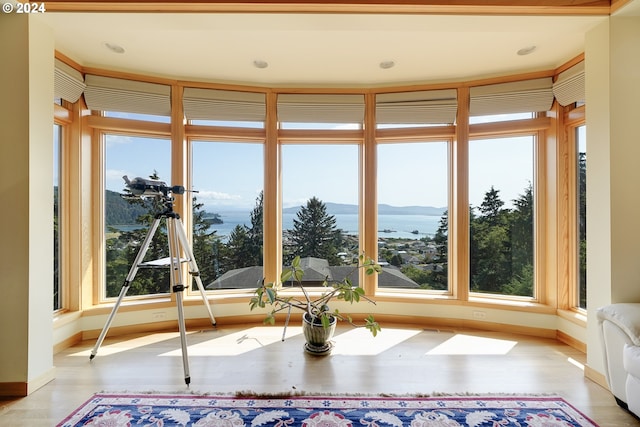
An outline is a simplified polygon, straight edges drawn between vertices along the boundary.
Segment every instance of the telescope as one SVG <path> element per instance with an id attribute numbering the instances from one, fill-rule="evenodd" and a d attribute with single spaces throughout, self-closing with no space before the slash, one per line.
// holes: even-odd
<path id="1" fill-rule="evenodd" d="M 130 193 L 122 196 L 129 199 L 156 197 L 152 207 L 157 208 L 159 204 L 165 210 L 155 214 L 153 222 L 140 246 L 136 256 L 122 287 L 118 298 L 90 354 L 89 360 L 93 359 L 107 334 L 115 315 L 140 267 L 170 267 L 171 271 L 169 275 L 171 291 L 176 294 L 176 302 L 178 309 L 178 319 L 186 386 L 190 385 L 190 377 L 187 352 L 186 331 L 183 304 L 183 292 L 191 286 L 183 283 L 184 278 L 182 266 L 183 262 L 189 262 L 188 273 L 194 278 L 210 317 L 213 326 L 215 327 L 216 321 L 210 308 L 208 298 L 204 289 L 193 251 L 189 245 L 188 238 L 179 214 L 173 211 L 173 197 L 168 193 L 183 194 L 186 189 L 182 186 L 167 186 L 165 182 L 159 180 L 137 177 L 131 180 L 125 174 L 123 178 Z M 164 220 L 169 252 L 169 257 L 144 262 L 145 255 L 162 220 Z"/>
<path id="2" fill-rule="evenodd" d="M 179 195 L 184 194 L 185 190 L 184 186 L 169 186 L 163 181 L 138 177 L 130 180 L 126 174 L 123 178 L 126 184 L 126 186 L 130 191 L 133 196 L 142 198 L 147 197 L 167 197 L 170 192 Z"/>

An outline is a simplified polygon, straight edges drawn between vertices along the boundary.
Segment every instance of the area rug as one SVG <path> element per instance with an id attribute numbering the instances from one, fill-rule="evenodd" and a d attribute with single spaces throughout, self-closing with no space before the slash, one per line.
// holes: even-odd
<path id="1" fill-rule="evenodd" d="M 501 396 L 491 395 L 419 397 L 347 396 L 279 396 L 275 397 L 253 396 L 176 395 L 130 394 L 96 394 L 60 423 L 57 427 L 86 426 L 158 426 L 239 427 L 243 426 L 314 427 L 384 427 L 388 426 L 435 427 L 529 426 L 534 427 L 594 427 L 595 423 L 559 396 Z"/>

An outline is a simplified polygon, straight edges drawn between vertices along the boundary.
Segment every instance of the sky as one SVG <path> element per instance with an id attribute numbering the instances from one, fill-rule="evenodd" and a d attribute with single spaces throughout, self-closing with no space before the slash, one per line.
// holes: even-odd
<path id="1" fill-rule="evenodd" d="M 357 176 L 358 147 L 354 145 L 284 145 L 282 149 L 283 171 L 283 207 L 302 205 L 313 195 L 326 202 L 357 204 L 358 189 Z M 193 163 L 194 173 L 192 190 L 197 190 L 196 198 L 207 206 L 225 208 L 252 209 L 263 184 L 262 145 L 245 143 L 195 142 L 193 149 Z M 447 146 L 445 142 L 381 145 L 378 152 L 378 186 L 379 202 L 395 206 L 447 206 Z M 518 197 L 533 179 L 533 146 L 531 138 L 506 138 L 470 142 L 470 203 L 479 206 L 485 193 L 493 186 L 499 190 L 502 198 L 506 203 Z M 106 188 L 120 192 L 124 189 L 123 175 L 146 178 L 155 171 L 169 185 L 186 185 L 170 182 L 170 140 L 148 138 L 107 136 Z"/>
<path id="2" fill-rule="evenodd" d="M 209 210 L 251 210 L 255 205 L 257 196 L 263 187 L 263 148 L 261 144 L 248 143 L 194 142 L 192 158 L 194 172 L 192 190 L 198 191 L 196 196 Z M 282 150 L 283 207 L 304 205 L 310 197 L 315 196 L 325 202 L 357 204 L 358 188 L 358 149 L 356 145 L 307 145 L 283 145 Z M 394 206 L 447 206 L 447 161 L 448 151 L 446 142 L 379 144 L 378 153 L 378 202 Z M 514 138 L 503 138 L 470 142 L 469 155 L 469 183 L 470 203 L 476 207 L 481 203 L 485 193 L 494 185 L 507 207 L 516 199 L 533 180 L 533 137 Z M 122 192 L 124 188 L 123 175 L 146 178 L 155 171 L 167 185 L 187 185 L 170 182 L 170 140 L 164 139 L 109 135 L 106 139 L 106 168 L 105 177 L 107 190 Z"/>

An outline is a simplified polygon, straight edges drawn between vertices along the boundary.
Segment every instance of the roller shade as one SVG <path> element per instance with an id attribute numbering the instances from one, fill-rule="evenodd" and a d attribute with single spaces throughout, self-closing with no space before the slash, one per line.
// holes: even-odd
<path id="1" fill-rule="evenodd" d="M 83 76 L 80 72 L 63 62 L 55 58 L 54 79 L 54 94 L 55 98 L 59 98 L 74 103 L 79 99 L 85 89 L 85 85 Z"/>
<path id="2" fill-rule="evenodd" d="M 184 112 L 187 119 L 194 120 L 242 121 L 261 122 L 265 120 L 266 112 L 265 95 L 262 93 L 257 93 L 233 91 L 192 88 L 185 88 L 183 94 L 183 100 Z"/>
<path id="3" fill-rule="evenodd" d="M 584 101 L 585 97 L 585 71 L 584 62 L 580 62 L 569 69 L 559 74 L 558 78 L 553 85 L 553 92 L 555 97 L 560 105 L 565 106 L 572 104 L 572 103 Z"/>
<path id="4" fill-rule="evenodd" d="M 442 90 L 422 91 L 395 93 L 380 94 L 376 96 L 376 120 L 378 124 L 435 124 L 454 123 L 457 110 L 457 91 L 453 89 Z"/>
<path id="5" fill-rule="evenodd" d="M 470 115 L 475 116 L 547 111 L 551 108 L 554 97 L 552 89 L 552 77 L 521 81 L 474 87 L 470 87 Z"/>
<path id="6" fill-rule="evenodd" d="M 335 95 L 313 94 L 282 94 L 278 96 L 277 106 L 278 114 L 278 120 L 282 122 L 301 123 L 362 123 L 364 120 L 364 95 Z"/>
<path id="7" fill-rule="evenodd" d="M 112 111 L 167 116 L 171 116 L 171 87 L 166 85 L 92 75 L 87 75 L 85 81 L 86 85 L 85 94 L 85 100 L 89 109 L 101 111 Z"/>

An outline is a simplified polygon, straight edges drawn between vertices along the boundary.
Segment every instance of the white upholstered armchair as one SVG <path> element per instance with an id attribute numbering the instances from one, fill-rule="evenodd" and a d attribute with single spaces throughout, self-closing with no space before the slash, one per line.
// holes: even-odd
<path id="1" fill-rule="evenodd" d="M 609 387 L 619 405 L 627 409 L 640 418 L 640 303 L 618 303 L 602 307 L 597 310 L 597 315 L 600 334 L 604 354 L 605 372 Z"/>

